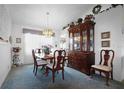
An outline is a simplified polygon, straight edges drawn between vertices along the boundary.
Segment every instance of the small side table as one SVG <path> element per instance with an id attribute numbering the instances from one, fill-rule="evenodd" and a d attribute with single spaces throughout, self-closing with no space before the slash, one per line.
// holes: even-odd
<path id="1" fill-rule="evenodd" d="M 19 59 L 20 54 L 19 56 L 20 50 L 22 48 L 18 47 L 13 47 L 12 52 L 13 50 L 12 62 L 13 60 L 13 65 L 14 65 L 18 66 L 20 61 L 20 57 Z"/>
<path id="2" fill-rule="evenodd" d="M 19 54 L 14 54 L 13 57 L 13 64 L 17 66 L 19 63 L 20 59 L 19 58 Z"/>

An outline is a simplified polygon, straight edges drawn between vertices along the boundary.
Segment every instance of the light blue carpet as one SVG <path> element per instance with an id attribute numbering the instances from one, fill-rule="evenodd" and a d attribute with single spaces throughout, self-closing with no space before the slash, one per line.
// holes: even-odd
<path id="1" fill-rule="evenodd" d="M 32 71 L 33 67 L 33 65 L 23 65 L 25 66 L 20 66 L 12 69 L 9 74 L 7 78 L 1 88 L 6 89 L 105 89 L 113 89 L 124 88 L 124 85 L 118 82 L 110 80 L 110 86 L 106 86 L 105 83 L 105 78 L 101 77 L 97 75 L 93 76 L 93 78 L 91 78 L 88 76 L 80 72 L 68 67 L 65 67 L 65 80 L 62 80 L 62 76 L 60 71 L 59 74 L 56 74 L 55 83 L 52 83 L 52 76 L 50 72 L 47 78 L 39 68 L 38 73 L 36 77 L 34 75 Z"/>

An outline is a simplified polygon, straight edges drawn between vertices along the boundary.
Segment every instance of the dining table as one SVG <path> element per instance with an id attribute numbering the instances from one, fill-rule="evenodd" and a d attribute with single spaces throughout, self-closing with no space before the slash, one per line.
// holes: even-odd
<path id="1" fill-rule="evenodd" d="M 54 58 L 55 57 L 51 54 L 45 54 L 45 55 L 41 53 L 36 53 L 35 56 L 40 59 L 47 61 L 51 61 L 49 62 L 52 63 Z"/>
<path id="2" fill-rule="evenodd" d="M 54 56 L 50 54 L 46 55 L 40 59 L 45 60 L 47 61 L 48 60 L 51 62 L 49 63 L 53 63 Z"/>
<path id="3" fill-rule="evenodd" d="M 54 56 L 51 54 L 45 54 L 45 55 L 41 53 L 40 54 L 38 53 L 36 54 L 35 54 L 37 58 L 47 61 L 50 61 L 50 63 L 53 63 Z M 65 61 L 68 60 L 68 56 L 65 56 Z"/>

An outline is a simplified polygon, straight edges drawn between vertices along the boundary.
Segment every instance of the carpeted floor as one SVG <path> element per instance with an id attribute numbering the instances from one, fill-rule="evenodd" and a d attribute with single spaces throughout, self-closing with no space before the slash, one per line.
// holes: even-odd
<path id="1" fill-rule="evenodd" d="M 119 82 L 110 80 L 110 86 L 106 86 L 105 83 L 105 78 L 101 77 L 97 75 L 93 76 L 93 78 L 91 78 L 88 76 L 80 72 L 68 67 L 65 67 L 65 80 L 62 80 L 62 76 L 60 71 L 59 74 L 56 74 L 55 83 L 52 83 L 52 76 L 50 72 L 47 78 L 39 68 L 38 73 L 36 77 L 34 75 L 32 71 L 33 67 L 33 65 L 23 65 L 25 66 L 21 66 L 13 68 L 12 69 L 9 74 L 1 88 L 4 89 L 117 89 L 124 88 L 124 84 L 122 84 Z"/>

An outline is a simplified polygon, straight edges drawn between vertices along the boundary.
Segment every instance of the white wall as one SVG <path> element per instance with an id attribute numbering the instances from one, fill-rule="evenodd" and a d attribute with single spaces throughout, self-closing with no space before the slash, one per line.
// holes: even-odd
<path id="1" fill-rule="evenodd" d="M 0 41 L 0 88 L 5 79 L 7 75 L 10 70 L 11 66 L 11 51 L 10 50 L 11 46 L 9 42 L 4 42 Z M 9 39 L 11 32 L 11 19 L 9 15 L 8 10 L 5 5 L 0 5 L 0 37 L 1 37 L 6 40 L 10 40 Z"/>
<path id="2" fill-rule="evenodd" d="M 122 18 L 122 80 L 124 80 L 124 11 L 121 13 L 123 13 Z"/>
<path id="3" fill-rule="evenodd" d="M 8 40 L 11 33 L 11 19 L 9 14 L 8 11 L 7 7 L 4 5 L 0 4 L 0 38 L 2 36 L 3 39 L 7 39 Z"/>
<path id="4" fill-rule="evenodd" d="M 0 88 L 5 79 L 8 74 L 9 70 L 10 72 L 11 66 L 11 55 L 10 48 L 10 44 L 9 44 L 5 42 L 0 42 Z"/>
<path id="5" fill-rule="evenodd" d="M 63 38 L 62 37 L 66 39 L 66 42 L 64 44 L 65 46 L 64 47 L 65 49 L 69 49 L 69 35 L 68 28 L 67 28 L 63 30 L 62 30 L 60 34 L 60 38 Z M 60 40 L 61 40 L 62 39 L 60 39 Z"/>
<path id="6" fill-rule="evenodd" d="M 60 47 L 60 38 L 61 32 L 62 31 L 58 30 L 56 31 L 55 32 L 55 37 L 53 39 L 53 44 L 54 48 L 56 44 L 58 46 L 54 49 L 59 49 Z"/>

